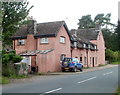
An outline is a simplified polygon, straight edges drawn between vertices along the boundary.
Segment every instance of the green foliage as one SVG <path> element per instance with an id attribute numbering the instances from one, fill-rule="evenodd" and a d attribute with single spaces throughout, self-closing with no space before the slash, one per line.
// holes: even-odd
<path id="1" fill-rule="evenodd" d="M 117 35 L 117 36 L 118 41 L 117 39 L 118 48 L 119 52 L 120 50 L 120 20 L 118 20 L 118 22 L 117 27 L 115 32 Z"/>
<path id="2" fill-rule="evenodd" d="M 13 63 L 18 62 L 20 62 L 22 60 L 21 56 L 17 55 L 16 55 L 14 51 L 12 51 L 8 53 L 4 52 L 6 51 L 4 49 L 2 52 L 2 75 L 4 76 L 11 77 L 9 76 L 13 75 L 17 73 Z"/>
<path id="3" fill-rule="evenodd" d="M 14 56 L 12 60 L 14 64 L 15 63 L 20 62 L 22 60 L 21 56 L 17 55 L 15 56 Z"/>
<path id="4" fill-rule="evenodd" d="M 26 75 L 22 75 L 16 76 L 17 75 L 13 75 L 9 78 L 16 79 L 21 79 L 25 78 L 29 78 L 31 77 Z"/>
<path id="5" fill-rule="evenodd" d="M 120 64 L 120 61 L 114 61 L 116 62 L 112 62 L 112 64 Z"/>
<path id="6" fill-rule="evenodd" d="M 107 49 L 105 53 L 106 53 L 106 60 L 109 60 L 111 62 L 120 60 L 119 53 L 119 51 L 113 51 L 109 49 Z"/>
<path id="7" fill-rule="evenodd" d="M 111 18 L 110 20 L 111 14 L 112 13 L 109 13 L 105 15 L 102 13 L 101 14 L 97 14 L 94 19 L 94 20 L 91 19 L 91 15 L 82 16 L 80 20 L 79 18 L 78 29 L 82 29 L 86 28 L 84 29 L 89 28 L 94 28 L 95 26 L 95 24 L 99 24 L 100 25 L 108 27 L 107 26 L 107 25 L 111 25 L 114 26 L 114 24 L 110 23 Z"/>
<path id="8" fill-rule="evenodd" d="M 116 91 L 115 95 L 120 95 L 120 86 L 119 86 Z"/>
<path id="9" fill-rule="evenodd" d="M 11 37 L 24 22 L 26 17 L 28 16 L 30 10 L 33 6 L 32 5 L 29 9 L 28 6 L 29 2 L 25 1 L 23 2 L 3 2 L 2 5 L 2 20 L 3 36 L 3 46 L 8 45 L 12 45 L 12 41 Z"/>
<path id="10" fill-rule="evenodd" d="M 9 79 L 6 77 L 2 76 L 1 78 L 0 76 L 0 84 L 6 84 L 10 83 Z"/>
<path id="11" fill-rule="evenodd" d="M 87 28 L 91 28 L 95 27 L 95 25 L 92 19 L 91 20 L 91 15 L 85 15 L 87 16 L 82 16 L 80 20 L 79 18 L 79 24 L 78 22 L 79 28 L 78 26 L 79 30 L 81 28 L 82 29 Z"/>
<path id="12" fill-rule="evenodd" d="M 105 41 L 105 45 L 107 49 L 112 49 L 110 50 L 117 51 L 118 49 L 118 43 L 117 34 L 114 32 L 112 32 L 108 29 L 104 29 L 106 28 L 102 29 L 103 36 Z"/>

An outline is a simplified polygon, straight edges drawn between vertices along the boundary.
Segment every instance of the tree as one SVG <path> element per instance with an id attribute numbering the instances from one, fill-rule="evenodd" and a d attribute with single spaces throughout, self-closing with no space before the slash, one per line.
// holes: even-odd
<path id="1" fill-rule="evenodd" d="M 110 20 L 111 14 L 112 13 L 109 13 L 105 15 L 102 13 L 101 14 L 97 14 L 94 19 L 94 20 L 91 19 L 91 15 L 82 16 L 80 20 L 79 18 L 78 29 L 90 28 L 94 28 L 95 26 L 95 24 L 100 24 L 98 25 L 105 26 L 107 28 L 108 25 L 114 26 L 114 24 L 110 23 L 111 18 Z"/>
<path id="2" fill-rule="evenodd" d="M 82 16 L 80 20 L 79 18 L 79 22 L 78 25 L 79 25 L 78 29 L 79 29 L 82 28 L 80 29 L 89 28 L 93 28 L 95 26 L 93 20 L 91 19 L 91 15 L 85 15 L 87 16 Z"/>
<path id="3" fill-rule="evenodd" d="M 118 49 L 120 52 L 120 20 L 118 20 L 118 21 L 117 27 L 115 32 L 117 35 L 117 39 Z"/>
<path id="4" fill-rule="evenodd" d="M 12 46 L 12 41 L 11 37 L 23 23 L 25 19 L 28 15 L 30 10 L 33 6 L 32 5 L 29 9 L 28 7 L 27 9 L 29 2 L 25 1 L 23 2 L 3 2 L 2 5 L 2 16 L 3 20 L 2 20 L 3 36 L 3 43 L 4 41 L 3 46 L 5 47 L 7 45 Z"/>

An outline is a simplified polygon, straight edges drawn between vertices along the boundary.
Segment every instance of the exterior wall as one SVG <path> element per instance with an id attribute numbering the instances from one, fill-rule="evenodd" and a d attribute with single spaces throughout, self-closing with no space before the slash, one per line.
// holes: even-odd
<path id="1" fill-rule="evenodd" d="M 25 40 L 25 45 L 18 45 L 18 40 L 19 40 L 21 39 L 13 40 L 13 46 L 16 51 L 17 54 L 22 52 L 29 51 L 36 50 L 36 39 L 34 39 L 34 35 L 33 34 L 29 34 L 28 36 L 27 34 L 27 39 L 22 39 Z"/>
<path id="2" fill-rule="evenodd" d="M 98 66 L 98 62 L 96 62 L 97 52 L 98 51 L 94 51 L 83 49 L 79 49 L 76 48 L 72 49 L 72 56 L 73 58 L 78 57 L 79 61 L 81 56 L 82 58 L 82 63 L 84 66 L 85 67 L 89 66 L 87 67 L 93 67 L 93 56 L 94 58 L 94 66 Z M 85 60 L 85 56 L 86 58 L 86 63 Z M 91 56 L 91 60 L 90 58 Z M 98 58 L 97 57 L 97 59 L 98 59 Z"/>
<path id="3" fill-rule="evenodd" d="M 36 50 L 36 39 L 35 39 L 33 34 L 28 34 L 27 37 L 26 43 L 26 47 L 27 51 L 32 51 Z"/>
<path id="4" fill-rule="evenodd" d="M 25 40 L 25 45 L 18 45 L 18 40 L 20 39 L 16 40 L 13 41 L 14 45 L 13 46 L 17 54 L 23 52 L 25 52 L 27 50 L 26 45 L 26 39 L 22 39 Z"/>
<path id="5" fill-rule="evenodd" d="M 105 64 L 105 43 L 103 37 L 102 32 L 99 32 L 99 35 L 97 39 L 98 53 L 99 64 Z"/>
<path id="6" fill-rule="evenodd" d="M 56 38 L 54 37 L 48 37 L 48 43 L 42 44 L 40 42 L 41 38 L 38 38 L 37 41 L 37 49 L 39 50 L 43 50 L 54 49 L 55 47 L 55 42 Z"/>
<path id="7" fill-rule="evenodd" d="M 60 71 L 61 69 L 60 58 L 61 54 L 65 54 L 67 58 L 68 57 L 71 57 L 71 50 L 70 43 L 70 39 L 67 33 L 65 28 L 63 27 L 65 26 L 62 26 L 59 31 L 55 41 L 55 62 L 56 66 L 55 67 L 55 71 Z M 63 36 L 65 37 L 65 43 L 60 43 L 60 37 Z"/>
<path id="8" fill-rule="evenodd" d="M 99 32 L 97 40 L 92 40 L 91 42 L 97 45 L 97 50 L 98 48 L 97 54 L 98 59 L 97 57 L 98 65 L 101 64 L 105 64 L 105 42 L 104 41 L 102 32 Z"/>
<path id="9" fill-rule="evenodd" d="M 54 72 L 55 70 L 55 55 L 53 50 L 52 52 L 50 52 L 47 54 L 38 54 L 37 57 L 37 62 L 38 70 L 39 74 L 41 72 Z M 51 55 L 52 55 L 52 56 L 51 57 Z"/>

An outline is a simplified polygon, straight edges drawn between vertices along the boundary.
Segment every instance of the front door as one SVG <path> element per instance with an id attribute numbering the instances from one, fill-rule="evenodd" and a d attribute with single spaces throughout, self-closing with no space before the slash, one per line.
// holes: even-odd
<path id="1" fill-rule="evenodd" d="M 94 56 L 93 59 L 93 63 L 92 61 L 93 64 L 93 68 L 94 66 Z"/>

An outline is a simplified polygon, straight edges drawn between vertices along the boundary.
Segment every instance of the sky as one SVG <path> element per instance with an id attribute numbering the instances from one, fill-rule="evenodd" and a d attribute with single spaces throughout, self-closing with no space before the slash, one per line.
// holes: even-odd
<path id="1" fill-rule="evenodd" d="M 104 13 L 106 15 L 107 13 L 111 13 L 111 22 L 115 24 L 117 24 L 118 16 L 118 3 L 120 0 L 26 0 L 30 2 L 29 6 L 33 5 L 34 6 L 30 11 L 29 16 L 33 16 L 34 19 L 39 23 L 47 22 L 58 21 L 64 20 L 66 23 L 69 29 L 77 29 L 78 27 L 77 22 L 78 24 L 78 18 L 79 20 L 82 16 L 90 14 L 93 20 L 97 14 Z"/>

